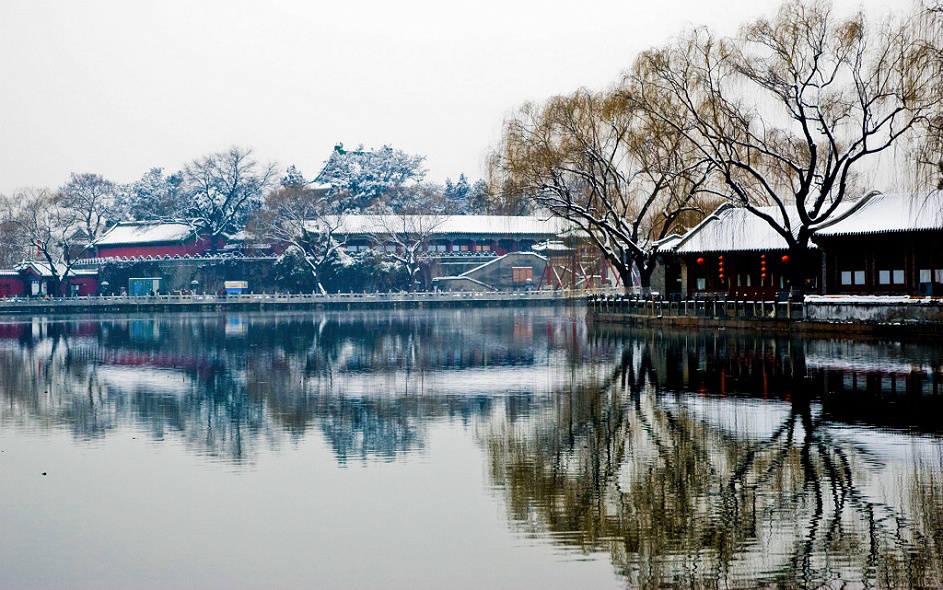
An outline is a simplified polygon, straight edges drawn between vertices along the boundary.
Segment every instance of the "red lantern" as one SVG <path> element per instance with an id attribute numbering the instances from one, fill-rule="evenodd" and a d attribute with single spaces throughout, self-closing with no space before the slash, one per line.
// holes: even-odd
<path id="1" fill-rule="evenodd" d="M 701 266 L 705 265 L 706 261 L 705 258 L 701 257 L 700 257 L 696 259 L 696 263 Z"/>
<path id="2" fill-rule="evenodd" d="M 764 271 L 762 274 L 761 272 L 761 279 L 765 279 L 767 275 Z"/>
<path id="3" fill-rule="evenodd" d="M 790 261 L 790 257 L 787 255 L 783 255 L 781 260 L 784 264 L 788 264 Z"/>

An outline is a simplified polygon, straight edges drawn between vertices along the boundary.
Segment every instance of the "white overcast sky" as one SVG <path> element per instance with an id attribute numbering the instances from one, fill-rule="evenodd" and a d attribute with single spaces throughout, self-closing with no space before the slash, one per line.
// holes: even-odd
<path id="1" fill-rule="evenodd" d="M 461 3 L 438 0 L 265 0 L 0 0 L 0 194 L 27 186 L 59 187 L 74 172 L 96 172 L 116 182 L 130 182 L 155 165 L 176 171 L 191 159 L 236 145 L 254 149 L 258 159 L 296 165 L 308 178 L 316 174 L 336 142 L 371 147 L 389 146 L 425 156 L 430 180 L 482 177 L 484 155 L 499 136 L 502 119 L 517 105 L 583 87 L 602 88 L 613 82 L 641 49 L 664 44 L 687 26 L 705 24 L 729 35 L 745 20 L 774 12 L 777 0 L 467 0 Z M 910 3 L 905 0 L 834 0 L 833 5 L 842 13 L 862 7 L 875 16 Z"/>

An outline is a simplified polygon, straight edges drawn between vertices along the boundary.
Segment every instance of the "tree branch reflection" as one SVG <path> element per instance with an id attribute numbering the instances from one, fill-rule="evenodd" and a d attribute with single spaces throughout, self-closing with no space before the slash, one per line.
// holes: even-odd
<path id="1" fill-rule="evenodd" d="M 585 552 L 606 551 L 629 587 L 734 587 L 754 583 L 771 587 L 812 587 L 847 584 L 901 588 L 933 587 L 940 582 L 940 544 L 916 541 L 941 531 L 940 495 L 932 493 L 943 465 L 906 475 L 898 464 L 886 465 L 873 452 L 848 436 L 842 424 L 827 420 L 818 394 L 823 391 L 832 411 L 841 410 L 824 386 L 834 376 L 805 368 L 805 343 L 747 338 L 739 336 L 638 334 L 618 336 L 597 333 L 597 343 L 621 342 L 622 351 L 606 376 L 581 388 L 558 392 L 559 401 L 524 423 L 494 426 L 486 438 L 493 483 L 506 497 L 510 517 L 521 532 L 546 534 L 557 543 Z"/>

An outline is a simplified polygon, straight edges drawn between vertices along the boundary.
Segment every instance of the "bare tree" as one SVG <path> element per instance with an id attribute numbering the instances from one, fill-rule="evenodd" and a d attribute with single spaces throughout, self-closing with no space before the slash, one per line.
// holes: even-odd
<path id="1" fill-rule="evenodd" d="M 762 218 L 784 238 L 794 263 L 793 288 L 812 278 L 802 273 L 815 271 L 813 266 L 800 263 L 807 258 L 812 231 L 833 219 L 850 198 L 858 195 L 854 177 L 866 159 L 899 143 L 924 122 L 938 100 L 932 92 L 935 65 L 928 47 L 939 44 L 940 39 L 916 39 L 919 31 L 908 22 L 872 24 L 861 14 L 842 19 L 833 14 L 828 3 L 788 0 L 772 20 L 761 19 L 744 26 L 736 39 L 718 39 L 705 29 L 696 30 L 669 47 L 643 53 L 627 77 L 641 88 L 649 111 L 684 136 L 713 164 L 731 200 Z M 777 214 L 759 210 L 764 205 L 775 205 Z"/>
<path id="2" fill-rule="evenodd" d="M 648 116 L 633 85 L 628 84 L 600 94 L 581 89 L 571 95 L 554 97 L 542 105 L 526 104 L 506 123 L 500 147 L 490 156 L 490 178 L 493 189 L 527 196 L 539 207 L 576 224 L 593 242 L 619 274 L 626 288 L 630 288 L 633 265 L 639 272 L 642 286 L 647 292 L 656 263 L 655 242 L 700 220 L 704 201 L 712 196 L 708 182 L 711 165 L 680 132 L 658 119 Z M 504 202 L 519 200 L 505 195 Z"/>
<path id="3" fill-rule="evenodd" d="M 260 164 L 252 158 L 252 150 L 232 146 L 228 151 L 208 155 L 197 159 L 186 165 L 183 171 L 183 187 L 190 200 L 188 212 L 189 216 L 202 219 L 205 229 L 210 236 L 213 250 L 217 248 L 219 239 L 226 234 L 240 231 L 254 211 L 261 207 L 266 192 L 276 180 L 277 167 L 273 164 Z"/>
<path id="4" fill-rule="evenodd" d="M 912 22 L 917 31 L 914 36 L 918 42 L 926 39 L 925 49 L 930 57 L 930 63 L 936 64 L 934 70 L 928 73 L 934 81 L 931 90 L 937 99 L 935 107 L 927 120 L 922 137 L 917 141 L 915 152 L 917 179 L 918 185 L 943 190 L 943 72 L 943 35 L 943 3 L 938 0 L 923 0 L 916 3 L 915 17 Z"/>
<path id="5" fill-rule="evenodd" d="M 16 216 L 19 209 L 15 204 L 21 194 L 17 194 L 11 197 L 0 195 L 0 268 L 11 268 L 31 255 L 32 248 L 28 239 L 24 239 L 21 227 Z"/>
<path id="6" fill-rule="evenodd" d="M 341 221 L 340 217 L 332 215 L 333 205 L 327 191 L 310 188 L 303 183 L 285 185 L 269 194 L 263 206 L 252 219 L 247 228 L 248 232 L 262 239 L 271 240 L 284 247 L 289 255 L 297 254 L 309 269 L 320 292 L 327 293 L 321 281 L 322 269 L 327 262 L 340 253 L 344 240 L 339 238 L 337 234 Z"/>
<path id="7" fill-rule="evenodd" d="M 409 279 L 408 289 L 412 290 L 422 283 L 420 272 L 424 263 L 428 261 L 431 255 L 428 249 L 430 239 L 438 227 L 447 219 L 443 214 L 407 210 L 406 212 L 372 216 L 371 221 L 372 228 L 371 238 L 377 248 L 384 252 L 384 256 L 402 266 Z"/>
<path id="8" fill-rule="evenodd" d="M 107 221 L 115 222 L 118 215 L 116 204 L 117 186 L 112 182 L 105 179 L 99 174 L 85 173 L 73 173 L 67 183 L 60 188 L 62 205 L 73 210 L 79 221 L 79 230 L 84 233 L 88 242 L 92 242 L 105 230 Z"/>
<path id="9" fill-rule="evenodd" d="M 52 294 L 61 294 L 61 286 L 70 274 L 75 263 L 91 246 L 83 231 L 85 220 L 74 208 L 70 207 L 67 198 L 60 192 L 53 192 L 46 189 L 22 189 L 4 202 L 6 218 L 11 229 L 11 236 L 20 241 L 19 248 L 25 251 L 34 251 L 49 269 L 52 276 L 50 290 Z"/>

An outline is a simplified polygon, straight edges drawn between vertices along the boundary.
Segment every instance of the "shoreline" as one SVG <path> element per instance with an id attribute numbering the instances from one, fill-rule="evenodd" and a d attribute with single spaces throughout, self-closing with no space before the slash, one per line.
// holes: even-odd
<path id="1" fill-rule="evenodd" d="M 841 336 L 850 337 L 864 336 L 894 339 L 906 339 L 930 337 L 943 337 L 943 324 L 927 323 L 873 323 L 867 322 L 767 319 L 722 318 L 663 316 L 649 316 L 588 311 L 587 322 L 603 325 L 616 325 L 649 329 L 652 328 L 685 331 L 729 330 L 783 335 L 827 337 Z"/>
<path id="2" fill-rule="evenodd" d="M 586 300 L 586 292 L 552 291 L 516 292 L 443 292 L 356 294 L 295 294 L 181 295 L 127 296 L 120 295 L 41 299 L 0 299 L 0 315 L 48 315 L 102 313 L 241 311 L 385 309 L 408 309 L 466 307 L 503 307 L 541 305 L 582 305 Z"/>
<path id="3" fill-rule="evenodd" d="M 811 296 L 795 301 L 789 299 L 777 302 L 730 300 L 690 300 L 674 302 L 603 296 L 589 296 L 587 302 L 587 322 L 620 325 L 633 327 L 687 330 L 728 330 L 802 336 L 866 336 L 882 338 L 906 339 L 943 336 L 943 300 L 931 298 Z"/>

